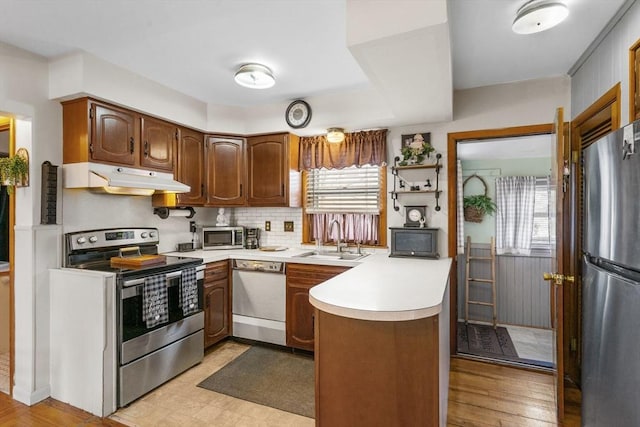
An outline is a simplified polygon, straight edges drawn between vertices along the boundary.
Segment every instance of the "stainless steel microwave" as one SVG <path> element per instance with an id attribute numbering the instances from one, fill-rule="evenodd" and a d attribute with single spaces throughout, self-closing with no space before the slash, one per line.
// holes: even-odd
<path id="1" fill-rule="evenodd" d="M 432 258 L 436 259 L 440 256 L 438 252 L 438 233 L 439 229 L 431 228 L 406 227 L 402 228 L 395 228 L 391 227 L 391 246 L 390 257 L 405 257 Z"/>
<path id="2" fill-rule="evenodd" d="M 245 235 L 244 227 L 238 226 L 202 226 L 200 234 L 203 250 L 230 249 L 242 249 L 244 246 L 244 241 Z"/>

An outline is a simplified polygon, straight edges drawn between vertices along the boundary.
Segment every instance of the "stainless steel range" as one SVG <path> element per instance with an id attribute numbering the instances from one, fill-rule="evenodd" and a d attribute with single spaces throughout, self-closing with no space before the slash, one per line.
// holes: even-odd
<path id="1" fill-rule="evenodd" d="M 84 375 L 73 372 L 67 374 L 84 383 L 80 387 L 86 388 L 87 378 L 102 376 L 100 387 L 95 386 L 96 397 L 89 399 L 84 392 L 77 398 L 82 401 L 103 399 L 102 409 L 93 409 L 73 402 L 68 395 L 73 393 L 69 378 L 53 381 L 59 373 L 52 374 L 52 397 L 56 392 L 66 401 L 103 417 L 117 408 L 126 405 L 202 360 L 204 350 L 203 343 L 204 314 L 202 309 L 204 268 L 201 259 L 158 255 L 159 231 L 153 228 L 91 230 L 65 234 L 65 269 L 51 271 L 51 297 L 52 337 L 58 329 L 65 336 L 75 336 L 78 343 L 95 341 L 93 336 L 81 337 L 82 334 L 101 333 L 106 338 L 95 346 L 103 345 L 101 372 L 88 372 Z M 52 365 L 65 365 L 67 360 L 73 360 L 73 355 L 65 355 L 65 350 L 57 347 L 52 339 Z M 73 324 L 83 320 L 89 323 L 94 315 L 97 322 L 104 318 L 104 326 L 77 332 Z M 63 298 L 72 299 L 76 293 L 90 295 L 82 300 L 66 303 Z M 104 292 L 104 296 L 91 303 L 91 287 L 96 288 L 96 293 Z M 114 402 L 109 408 L 103 401 Z M 73 307 L 77 307 L 80 313 L 76 316 Z M 64 338 L 60 345 L 68 345 Z M 102 310 L 97 316 L 93 312 Z M 81 347 L 73 351 L 83 351 Z M 97 371 L 97 367 L 88 370 Z"/>

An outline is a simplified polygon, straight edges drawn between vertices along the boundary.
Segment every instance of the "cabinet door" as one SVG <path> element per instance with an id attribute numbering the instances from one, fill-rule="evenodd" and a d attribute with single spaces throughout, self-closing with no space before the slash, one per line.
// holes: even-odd
<path id="1" fill-rule="evenodd" d="M 287 206 L 288 202 L 289 173 L 288 140 L 288 134 L 280 134 L 255 137 L 247 139 L 248 186 L 247 201 L 250 206 Z"/>
<path id="2" fill-rule="evenodd" d="M 287 284 L 287 305 L 286 342 L 287 346 L 313 351 L 314 347 L 314 312 L 313 307 L 309 302 L 309 289 L 315 285 L 292 282 Z"/>
<path id="3" fill-rule="evenodd" d="M 325 281 L 349 269 L 349 267 L 325 266 L 298 264 L 287 264 L 286 277 L 287 288 L 286 301 L 286 344 L 291 347 L 314 351 L 314 309 L 309 300 L 309 291 L 312 287 Z"/>
<path id="4" fill-rule="evenodd" d="M 205 348 L 212 345 L 229 336 L 230 332 L 229 311 L 229 287 L 228 278 L 211 282 L 204 284 L 204 304 L 205 324 L 204 328 L 205 340 L 204 344 Z"/>
<path id="5" fill-rule="evenodd" d="M 207 140 L 207 205 L 214 206 L 245 206 L 244 183 L 245 170 L 244 163 L 244 140 L 240 138 L 225 138 L 210 136 Z"/>
<path id="6" fill-rule="evenodd" d="M 176 126 L 170 123 L 160 120 L 148 117 L 141 117 L 142 131 L 142 148 L 141 152 L 140 165 L 146 168 L 151 168 L 171 172 L 173 172 L 174 160 L 174 148 L 178 135 L 178 130 Z"/>
<path id="7" fill-rule="evenodd" d="M 181 128 L 177 151 L 177 180 L 191 187 L 190 192 L 177 194 L 177 200 L 179 205 L 194 206 L 202 206 L 206 201 L 205 188 L 205 179 L 204 138 L 204 134 L 185 128 Z"/>
<path id="8" fill-rule="evenodd" d="M 91 159 L 95 161 L 106 162 L 134 166 L 138 155 L 138 143 L 137 136 L 139 129 L 137 122 L 135 113 L 110 107 L 95 103 L 92 103 L 92 135 L 90 147 Z"/>

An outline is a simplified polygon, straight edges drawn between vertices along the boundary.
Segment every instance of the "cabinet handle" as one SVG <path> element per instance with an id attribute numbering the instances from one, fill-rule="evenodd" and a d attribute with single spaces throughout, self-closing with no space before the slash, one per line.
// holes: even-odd
<path id="1" fill-rule="evenodd" d="M 312 333 L 315 333 L 315 314 L 312 314 Z"/>
<path id="2" fill-rule="evenodd" d="M 147 158 L 149 154 L 148 149 L 148 141 L 144 141 L 144 157 Z"/>
<path id="3" fill-rule="evenodd" d="M 241 183 L 240 185 L 240 197 L 242 197 L 243 193 L 243 188 Z"/>
<path id="4" fill-rule="evenodd" d="M 201 195 L 204 196 L 205 194 L 205 189 L 204 184 L 201 184 Z"/>
<path id="5" fill-rule="evenodd" d="M 130 148 L 130 154 L 133 154 L 134 152 L 134 138 L 132 137 L 130 137 L 130 142 L 129 140 Z"/>

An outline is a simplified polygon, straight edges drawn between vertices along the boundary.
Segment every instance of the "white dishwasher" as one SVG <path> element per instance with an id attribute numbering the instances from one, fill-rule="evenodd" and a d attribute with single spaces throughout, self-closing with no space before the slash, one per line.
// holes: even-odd
<path id="1" fill-rule="evenodd" d="M 280 262 L 234 259 L 233 264 L 233 336 L 286 346 L 286 332 L 285 328 L 286 312 L 286 287 L 285 262 Z"/>

